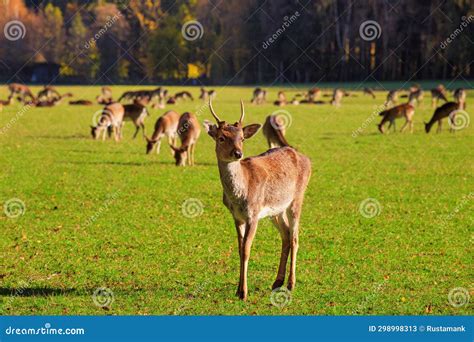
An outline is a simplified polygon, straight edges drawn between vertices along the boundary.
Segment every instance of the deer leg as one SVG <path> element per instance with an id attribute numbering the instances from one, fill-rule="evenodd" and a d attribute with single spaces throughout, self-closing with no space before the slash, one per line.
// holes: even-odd
<path id="1" fill-rule="evenodd" d="M 156 151 L 158 155 L 160 153 L 161 139 L 161 138 L 157 140 L 156 145 Z"/>
<path id="2" fill-rule="evenodd" d="M 244 300 L 248 299 L 247 298 L 248 290 L 247 281 L 248 265 L 252 243 L 256 233 L 258 222 L 257 218 L 250 218 L 246 223 L 246 227 L 245 234 L 243 240 L 242 250 L 241 263 L 240 278 L 241 288 L 239 292 L 239 297 Z"/>
<path id="3" fill-rule="evenodd" d="M 410 121 L 410 133 L 413 133 L 414 125 L 413 121 Z"/>
<path id="4" fill-rule="evenodd" d="M 287 262 L 290 251 L 290 243 L 289 228 L 284 220 L 283 215 L 279 215 L 281 216 L 271 218 L 273 223 L 278 230 L 280 234 L 282 241 L 282 246 L 277 276 L 275 281 L 272 286 L 272 290 L 281 287 L 284 283 L 285 279 Z"/>
<path id="5" fill-rule="evenodd" d="M 442 129 L 442 120 L 438 120 L 437 133 L 440 133 Z"/>
<path id="6" fill-rule="evenodd" d="M 136 124 L 135 127 L 136 129 L 134 135 L 133 134 L 133 139 L 135 139 L 139 131 L 140 127 L 140 126 Z"/>
<path id="7" fill-rule="evenodd" d="M 400 131 L 401 132 L 403 133 L 406 129 L 409 124 L 409 122 L 410 121 L 406 120 Z"/>
<path id="8" fill-rule="evenodd" d="M 145 126 L 143 122 L 140 122 L 140 126 L 142 129 L 142 136 L 144 137 L 146 136 L 145 131 Z"/>
<path id="9" fill-rule="evenodd" d="M 448 119 L 451 124 L 450 125 L 450 133 L 454 133 L 455 117 L 455 115 L 451 115 L 447 117 L 449 118 Z"/>
<path id="10" fill-rule="evenodd" d="M 302 198 L 300 199 L 295 199 L 289 209 L 287 209 L 287 214 L 289 223 L 290 247 L 291 252 L 290 257 L 290 272 L 288 280 L 288 289 L 293 290 L 295 286 L 296 282 L 296 259 L 299 246 L 299 223 L 302 205 Z"/>
<path id="11" fill-rule="evenodd" d="M 245 222 L 238 221 L 237 219 L 234 219 L 237 235 L 238 242 L 239 254 L 240 259 L 242 259 L 242 251 L 243 239 L 245 232 Z M 236 293 L 237 296 L 241 297 L 241 292 L 242 286 L 241 279 L 240 277 L 238 287 Z"/>

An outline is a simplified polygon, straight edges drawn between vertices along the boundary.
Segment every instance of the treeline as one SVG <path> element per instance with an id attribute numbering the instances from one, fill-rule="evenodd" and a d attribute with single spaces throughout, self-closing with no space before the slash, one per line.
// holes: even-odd
<path id="1" fill-rule="evenodd" d="M 372 0 L 227 0 L 223 1 L 181 0 L 49 1 L 4 0 L 0 5 L 0 26 L 5 34 L 0 36 L 0 79 L 30 82 L 23 70 L 37 64 L 51 64 L 59 66 L 55 81 L 94 83 L 146 83 L 169 82 L 238 84 L 249 83 L 296 83 L 325 81 L 400 80 L 472 78 L 474 73 L 471 63 L 474 59 L 474 13 L 471 0 L 392 1 Z M 6 26 L 19 21 L 20 38 L 9 35 Z"/>

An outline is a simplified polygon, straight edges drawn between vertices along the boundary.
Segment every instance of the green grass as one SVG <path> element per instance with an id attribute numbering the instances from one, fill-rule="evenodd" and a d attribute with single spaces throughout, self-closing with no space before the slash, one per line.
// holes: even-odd
<path id="1" fill-rule="evenodd" d="M 423 106 L 415 112 L 415 134 L 379 134 L 375 126 L 381 118 L 376 115 L 358 137 L 351 136 L 385 99 L 385 93 L 377 93 L 376 101 L 357 92 L 358 97 L 346 97 L 340 109 L 325 105 L 285 106 L 293 119 L 287 133 L 288 141 L 312 159 L 313 173 L 306 195 L 302 215 L 296 286 L 291 304 L 281 309 L 270 304 L 270 296 L 279 258 L 280 237 L 268 219 L 261 220 L 252 251 L 249 274 L 249 300 L 244 303 L 235 297 L 239 266 L 236 235 L 230 214 L 224 206 L 212 140 L 203 132 L 197 146 L 195 167 L 176 168 L 165 141 L 160 155 L 145 155 L 145 142 L 141 138 L 131 139 L 134 129 L 130 123 L 126 124 L 123 141 L 93 141 L 88 134 L 92 116 L 101 106 L 83 107 L 62 104 L 54 108 L 30 108 L 0 136 L 0 205 L 12 198 L 20 198 L 26 205 L 25 214 L 15 219 L 0 214 L 0 288 L 2 314 L 165 314 L 300 315 L 407 314 L 464 315 L 472 313 L 472 303 L 457 309 L 448 303 L 448 292 L 462 286 L 472 292 L 472 262 L 473 124 L 454 134 L 449 134 L 447 121 L 441 134 L 425 134 L 422 122 L 431 118 L 430 98 L 426 96 Z M 239 97 L 247 101 L 246 123 L 263 123 L 265 116 L 278 109 L 270 104 L 256 107 L 248 103 L 252 89 L 241 87 L 218 88 L 215 110 L 226 120 L 236 120 L 239 115 Z M 93 304 L 92 293 L 99 287 L 111 288 L 115 300 L 107 310 Z M 191 219 L 182 215 L 182 202 L 194 197 L 203 203 L 203 214 Z M 359 211 L 360 202 L 374 197 L 383 208 L 375 218 L 364 218 Z M 245 142 L 245 154 L 250 157 L 267 149 L 262 133 Z M 76 98 L 95 99 L 100 87 L 60 87 L 61 92 L 72 91 Z M 0 127 L 6 127 L 22 108 L 16 103 L 0 112 Z M 197 111 L 202 104 L 198 101 L 166 107 L 180 111 Z M 148 135 L 162 110 L 152 110 L 146 123 Z M 268 99 L 275 100 L 278 88 L 269 90 Z M 206 109 L 199 117 L 200 121 L 212 118 Z M 116 97 L 128 87 L 117 87 L 112 88 Z M 474 92 L 469 91 L 468 109 L 474 101 Z M 199 88 L 189 88 L 197 98 Z M 1 98 L 7 97 L 3 86 Z"/>

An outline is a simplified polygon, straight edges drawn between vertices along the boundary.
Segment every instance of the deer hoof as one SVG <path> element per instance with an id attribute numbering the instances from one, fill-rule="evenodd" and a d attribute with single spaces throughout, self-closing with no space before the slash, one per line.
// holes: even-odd
<path id="1" fill-rule="evenodd" d="M 289 282 L 287 286 L 288 290 L 292 291 L 295 287 L 295 286 L 294 282 Z"/>
<path id="2" fill-rule="evenodd" d="M 281 287 L 282 285 L 283 287 L 284 281 L 284 280 L 277 279 L 277 281 L 276 279 L 272 286 L 272 290 L 274 290 Z"/>

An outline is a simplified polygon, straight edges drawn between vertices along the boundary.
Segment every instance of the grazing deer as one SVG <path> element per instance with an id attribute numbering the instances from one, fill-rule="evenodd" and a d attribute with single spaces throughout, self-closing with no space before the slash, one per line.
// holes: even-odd
<path id="1" fill-rule="evenodd" d="M 216 96 L 216 91 L 214 90 L 210 90 L 208 91 L 204 88 L 200 88 L 201 94 L 200 94 L 199 98 L 205 101 L 207 101 L 209 97 L 210 98 L 214 99 Z"/>
<path id="2" fill-rule="evenodd" d="M 425 122 L 425 129 L 426 133 L 430 132 L 431 128 L 436 121 L 438 124 L 437 129 L 437 133 L 440 133 L 442 129 L 442 119 L 448 117 L 452 124 L 450 128 L 450 132 L 454 132 L 453 125 L 454 125 L 455 113 L 457 110 L 461 109 L 461 103 L 451 102 L 447 102 L 441 106 L 436 109 L 432 117 L 429 122 Z"/>
<path id="3" fill-rule="evenodd" d="M 446 103 L 448 100 L 446 94 L 446 89 L 443 84 L 439 84 L 437 87 L 431 90 L 432 102 L 432 107 L 434 108 L 437 106 L 438 102 L 440 99 L 445 101 Z"/>
<path id="4" fill-rule="evenodd" d="M 398 94 L 399 96 L 398 90 L 392 90 L 388 92 L 386 100 L 384 104 L 384 106 L 388 108 L 391 107 L 395 106 L 398 102 Z"/>
<path id="5" fill-rule="evenodd" d="M 200 125 L 195 114 L 186 112 L 179 119 L 177 134 L 179 135 L 181 142 L 181 147 L 177 147 L 170 145 L 174 152 L 174 156 L 175 160 L 177 166 L 183 166 L 187 165 L 192 166 L 195 164 L 195 149 L 196 143 L 200 135 L 201 130 Z"/>
<path id="6" fill-rule="evenodd" d="M 8 88 L 10 92 L 9 97 L 13 97 L 16 93 L 20 98 L 22 102 L 26 102 L 26 97 L 29 97 L 32 102 L 36 101 L 36 99 L 33 94 L 30 90 L 28 86 L 22 84 L 16 83 L 12 83 L 8 85 Z"/>
<path id="7" fill-rule="evenodd" d="M 65 98 L 71 97 L 74 95 L 70 93 L 65 93 L 67 94 L 59 95 L 59 97 L 53 97 L 52 99 L 48 100 L 40 100 L 42 101 L 37 100 L 28 102 L 28 104 L 37 107 L 50 107 L 55 106 L 61 103 L 62 99 Z"/>
<path id="8" fill-rule="evenodd" d="M 461 88 L 457 88 L 453 93 L 454 98 L 457 103 L 460 104 L 460 109 L 462 109 L 464 110 L 466 106 L 466 98 L 467 94 L 465 89 Z"/>
<path id="9" fill-rule="evenodd" d="M 287 141 L 285 137 L 285 125 L 279 119 L 279 115 L 269 115 L 266 119 L 264 124 L 262 128 L 262 131 L 268 142 L 269 148 L 279 147 L 290 146 Z"/>
<path id="10" fill-rule="evenodd" d="M 103 135 L 101 140 L 105 140 L 108 127 L 112 127 L 113 132 L 115 141 L 119 141 L 121 137 L 121 131 L 125 110 L 124 106 L 118 102 L 105 106 L 96 126 L 91 126 L 91 134 L 94 139 L 99 139 L 101 132 Z"/>
<path id="11" fill-rule="evenodd" d="M 72 105 L 85 105 L 90 106 L 88 105 L 93 105 L 93 102 L 89 100 L 85 100 L 81 99 L 82 100 L 69 101 L 69 104 Z"/>
<path id="12" fill-rule="evenodd" d="M 252 137 L 260 129 L 260 124 L 253 124 L 243 127 L 244 107 L 242 100 L 240 120 L 232 125 L 220 120 L 209 101 L 209 108 L 218 125 L 205 122 L 206 131 L 216 142 L 215 148 L 219 172 L 223 190 L 223 202 L 232 214 L 237 232 L 240 261 L 240 277 L 237 294 L 241 299 L 246 300 L 248 295 L 247 277 L 251 246 L 256 233 L 258 222 L 261 218 L 270 217 L 273 223 L 280 232 L 282 243 L 281 253 L 277 276 L 272 289 L 280 288 L 285 280 L 287 261 L 290 254 L 290 269 L 287 286 L 289 290 L 294 289 L 296 281 L 296 260 L 299 243 L 298 239 L 299 223 L 304 195 L 311 173 L 311 161 L 291 147 L 275 148 L 257 156 L 243 159 L 243 141 Z"/>
<path id="13" fill-rule="evenodd" d="M 363 93 L 364 95 L 368 95 L 372 96 L 373 99 L 377 98 L 376 97 L 374 91 L 370 88 L 367 87 L 363 89 Z"/>
<path id="14" fill-rule="evenodd" d="M 107 105 L 113 103 L 112 91 L 110 87 L 105 86 L 101 88 L 101 94 L 96 98 L 99 105 L 100 104 Z"/>
<path id="15" fill-rule="evenodd" d="M 332 105 L 340 107 L 339 106 L 341 105 L 341 101 L 345 94 L 345 93 L 342 89 L 336 88 L 333 93 L 332 99 L 331 102 Z"/>
<path id="16" fill-rule="evenodd" d="M 180 116 L 177 112 L 173 111 L 168 111 L 163 115 L 156 120 L 154 131 L 151 138 L 146 137 L 147 143 L 146 149 L 146 153 L 149 154 L 153 149 L 156 144 L 156 153 L 159 154 L 160 150 L 161 140 L 163 136 L 167 136 L 170 146 L 176 146 L 177 142 L 177 133 Z"/>
<path id="17" fill-rule="evenodd" d="M 253 93 L 253 97 L 251 101 L 252 104 L 261 105 L 259 104 L 264 104 L 266 101 L 266 91 L 260 88 L 256 88 Z"/>
<path id="18" fill-rule="evenodd" d="M 286 105 L 287 103 L 286 96 L 284 92 L 283 91 L 279 91 L 278 94 L 278 98 L 274 103 L 274 105 L 279 106 L 281 107 Z"/>
<path id="19" fill-rule="evenodd" d="M 142 133 L 145 138 L 145 130 L 144 121 L 146 117 L 150 115 L 146 107 L 139 103 L 135 102 L 132 104 L 123 105 L 124 109 L 124 115 L 122 125 L 123 126 L 124 121 L 132 121 L 136 129 L 132 139 L 135 139 L 141 127 L 142 129 Z M 122 129 L 120 129 L 120 138 L 122 138 Z"/>
<path id="20" fill-rule="evenodd" d="M 194 101 L 194 99 L 191 93 L 187 91 L 181 91 L 183 92 L 179 92 L 174 95 L 175 100 L 184 100 L 191 99 L 189 100 Z"/>
<path id="21" fill-rule="evenodd" d="M 410 90 L 408 97 L 408 102 L 412 104 L 415 104 L 419 105 L 422 103 L 424 94 L 422 89 L 419 87 L 411 87 Z"/>
<path id="22" fill-rule="evenodd" d="M 383 116 L 382 120 L 378 126 L 379 131 L 383 134 L 385 132 L 384 125 L 387 121 L 390 122 L 388 130 L 393 126 L 393 130 L 396 131 L 395 124 L 395 120 L 399 118 L 405 118 L 406 121 L 401 130 L 403 133 L 409 124 L 410 128 L 410 132 L 413 133 L 413 117 L 415 112 L 413 104 L 407 103 L 406 104 L 402 104 L 381 112 L 379 115 Z"/>
<path id="23" fill-rule="evenodd" d="M 321 94 L 321 89 L 317 88 L 313 88 L 307 91 L 306 98 L 307 103 L 313 103 L 320 98 Z"/>
<path id="24" fill-rule="evenodd" d="M 46 84 L 43 89 L 40 91 L 38 93 L 36 100 L 40 102 L 51 101 L 61 98 L 61 96 L 54 86 L 49 86 L 51 85 L 46 86 Z"/>

